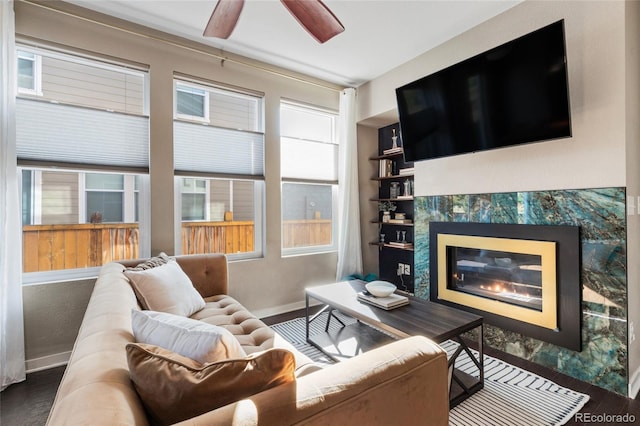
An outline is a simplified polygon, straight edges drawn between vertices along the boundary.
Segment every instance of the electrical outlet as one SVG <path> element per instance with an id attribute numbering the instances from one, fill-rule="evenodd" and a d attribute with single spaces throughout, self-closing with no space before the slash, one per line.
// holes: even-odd
<path id="1" fill-rule="evenodd" d="M 399 276 L 403 275 L 405 265 L 401 263 L 398 263 L 397 272 L 397 276 Z"/>
<path id="2" fill-rule="evenodd" d="M 403 274 L 406 275 L 411 275 L 411 270 L 409 269 L 411 269 L 409 264 L 405 264 L 404 266 L 404 270 Z"/>

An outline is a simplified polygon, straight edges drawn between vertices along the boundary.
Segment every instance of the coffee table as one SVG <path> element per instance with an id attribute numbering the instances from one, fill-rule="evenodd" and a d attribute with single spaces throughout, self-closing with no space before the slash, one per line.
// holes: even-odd
<path id="1" fill-rule="evenodd" d="M 421 334 L 439 344 L 450 339 L 456 341 L 459 345 L 455 352 L 448 358 L 448 366 L 453 366 L 450 390 L 450 406 L 453 407 L 474 393 L 483 388 L 484 382 L 483 351 L 483 317 L 468 312 L 409 296 L 410 304 L 389 311 L 358 301 L 357 293 L 366 290 L 364 281 L 353 280 L 312 287 L 305 289 L 306 313 L 306 341 L 324 352 L 322 340 L 325 336 L 309 336 L 309 324 L 323 312 L 329 310 L 329 321 L 331 320 L 332 310 L 337 310 L 354 318 L 363 323 L 384 331 L 398 339 Z M 474 377 L 455 369 L 455 361 L 464 350 L 479 370 L 479 377 Z M 478 328 L 478 356 L 474 355 L 462 338 L 462 334 Z M 319 312 L 310 317 L 310 298 L 322 302 L 326 306 Z M 366 328 L 355 322 L 354 327 Z M 328 324 L 324 331 L 328 331 Z"/>

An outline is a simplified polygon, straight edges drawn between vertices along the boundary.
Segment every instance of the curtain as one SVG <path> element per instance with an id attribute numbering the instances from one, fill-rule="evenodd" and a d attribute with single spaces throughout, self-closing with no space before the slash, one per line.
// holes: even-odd
<path id="1" fill-rule="evenodd" d="M 340 146 L 339 150 L 339 224 L 338 247 L 337 280 L 342 280 L 345 276 L 362 273 L 362 260 L 360 224 L 357 145 L 355 107 L 356 90 L 352 88 L 347 88 L 340 94 L 339 139 Z"/>
<path id="2" fill-rule="evenodd" d="M 22 260 L 21 255 L 21 219 L 17 177 L 15 123 L 16 65 L 13 0 L 0 0 L 0 59 L 1 63 L 0 74 L 0 251 L 0 369 L 1 385 L 0 390 L 4 390 L 7 386 L 25 379 L 24 327 L 23 322 L 21 275 Z"/>

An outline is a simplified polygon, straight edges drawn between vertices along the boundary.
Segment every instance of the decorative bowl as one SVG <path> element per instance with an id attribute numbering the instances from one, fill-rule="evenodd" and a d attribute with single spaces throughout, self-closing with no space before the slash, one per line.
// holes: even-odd
<path id="1" fill-rule="evenodd" d="M 377 297 L 386 297 L 393 293 L 397 288 L 394 284 L 384 281 L 373 281 L 366 284 L 365 286 L 368 292 Z"/>

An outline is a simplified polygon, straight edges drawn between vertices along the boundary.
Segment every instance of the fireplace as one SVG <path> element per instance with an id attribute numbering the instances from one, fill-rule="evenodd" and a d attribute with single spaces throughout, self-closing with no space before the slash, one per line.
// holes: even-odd
<path id="1" fill-rule="evenodd" d="M 452 306 L 482 315 L 488 323 L 575 350 L 581 351 L 581 322 L 579 238 L 579 228 L 570 226 L 513 225 L 469 223 L 431 222 L 429 226 L 430 232 L 430 296 L 432 301 Z"/>

